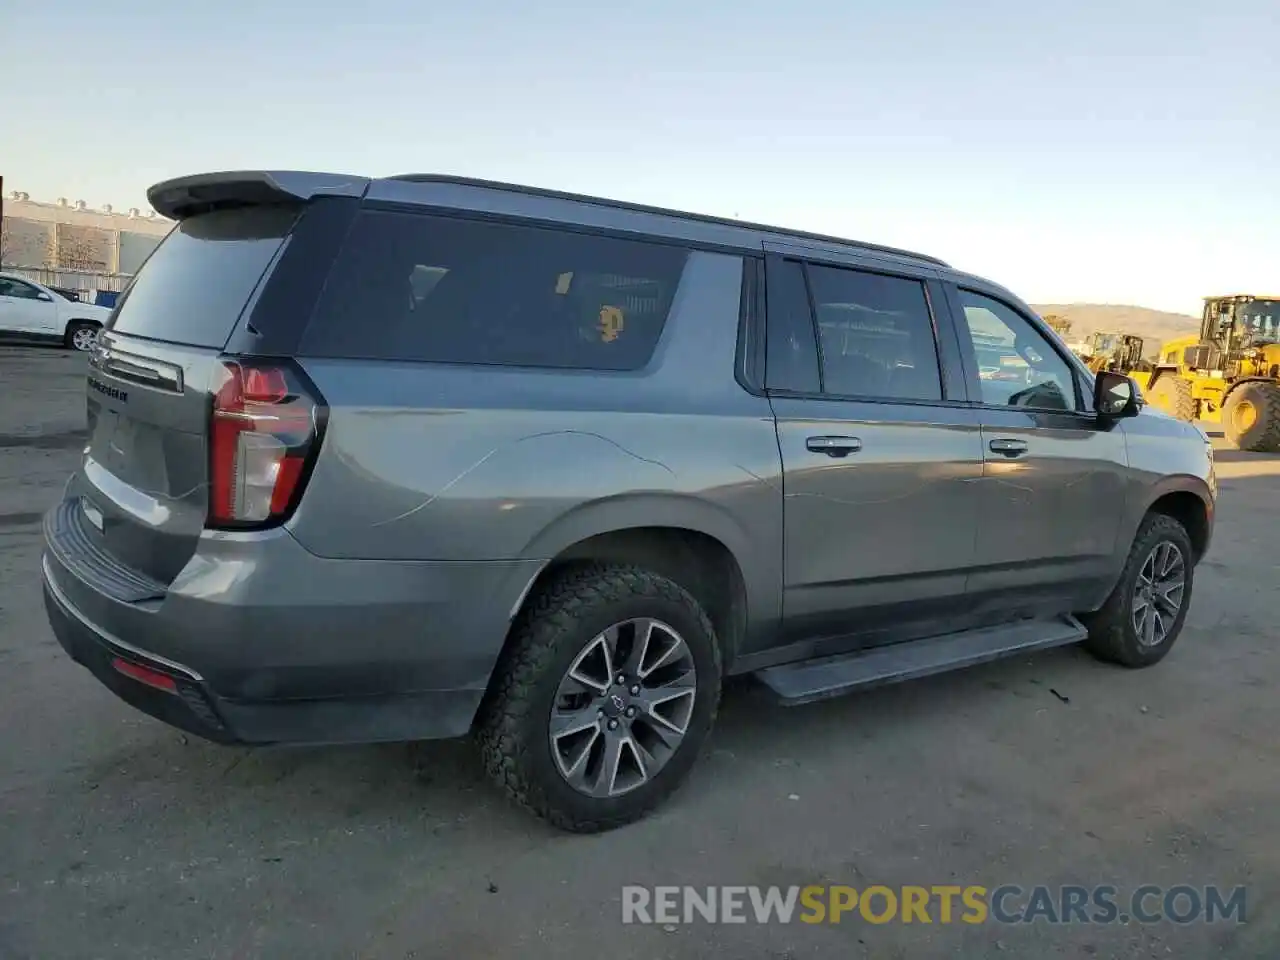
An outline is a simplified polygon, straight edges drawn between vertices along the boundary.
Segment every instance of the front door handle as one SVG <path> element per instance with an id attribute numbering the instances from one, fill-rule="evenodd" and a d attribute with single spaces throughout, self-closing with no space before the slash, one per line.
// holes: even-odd
<path id="1" fill-rule="evenodd" d="M 806 447 L 810 452 L 824 453 L 832 457 L 844 457 L 850 453 L 859 451 L 862 445 L 861 440 L 855 437 L 841 436 L 817 436 L 806 439 Z"/>
<path id="2" fill-rule="evenodd" d="M 989 441 L 989 448 L 992 452 L 999 453 L 1010 458 L 1019 456 L 1027 451 L 1028 447 L 1027 443 L 1021 440 L 1005 438 L 997 438 Z"/>

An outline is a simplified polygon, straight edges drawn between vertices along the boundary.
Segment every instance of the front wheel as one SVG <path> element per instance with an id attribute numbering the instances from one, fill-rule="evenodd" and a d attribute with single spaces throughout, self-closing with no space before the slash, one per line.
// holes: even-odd
<path id="1" fill-rule="evenodd" d="M 1247 381 L 1238 385 L 1228 393 L 1222 412 L 1224 431 L 1229 441 L 1240 450 L 1255 452 L 1280 452 L 1280 386 L 1273 382 L 1261 381 Z"/>
<path id="2" fill-rule="evenodd" d="M 1081 618 L 1090 632 L 1085 646 L 1098 658 L 1133 668 L 1154 665 L 1168 654 L 1181 631 L 1191 601 L 1194 567 L 1194 552 L 1189 536 L 1181 523 L 1167 515 L 1152 513 L 1145 518 L 1134 541 L 1124 569 L 1111 595 L 1099 611 Z"/>
<path id="3" fill-rule="evenodd" d="M 601 832 L 640 819 L 683 783 L 712 725 L 720 695 L 721 661 L 713 626 L 697 602 L 681 586 L 647 569 L 609 565 L 569 571 L 540 591 L 522 615 L 500 663 L 477 732 L 488 772 L 516 802 L 556 826 L 575 832 Z"/>
<path id="4" fill-rule="evenodd" d="M 65 334 L 64 341 L 66 346 L 79 352 L 91 352 L 96 344 L 100 330 L 100 325 L 90 321 L 73 321 L 68 327 Z"/>

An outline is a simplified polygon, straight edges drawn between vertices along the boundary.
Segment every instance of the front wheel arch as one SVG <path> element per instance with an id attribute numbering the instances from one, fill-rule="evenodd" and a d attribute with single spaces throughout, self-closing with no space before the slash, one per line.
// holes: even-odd
<path id="1" fill-rule="evenodd" d="M 1188 490 L 1176 490 L 1162 495 L 1153 502 L 1147 512 L 1166 515 L 1179 522 L 1187 532 L 1191 542 L 1195 561 L 1199 562 L 1207 550 L 1210 537 L 1211 521 L 1209 508 L 1204 499 L 1197 494 Z"/>

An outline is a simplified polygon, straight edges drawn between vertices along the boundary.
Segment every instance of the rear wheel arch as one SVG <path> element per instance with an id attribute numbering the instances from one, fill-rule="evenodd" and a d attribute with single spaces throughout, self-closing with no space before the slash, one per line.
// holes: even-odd
<path id="1" fill-rule="evenodd" d="M 742 630 L 752 633 L 745 646 L 738 643 L 745 635 L 732 630 L 720 637 L 726 662 L 738 651 L 757 643 L 759 631 L 768 631 L 781 614 L 784 572 L 782 567 L 783 537 L 781 494 L 754 507 L 749 532 L 734 512 L 714 500 L 677 493 L 648 491 L 598 499 L 579 504 L 539 530 L 519 553 L 522 558 L 539 560 L 548 566 L 581 554 L 582 544 L 609 545 L 614 562 L 634 562 L 616 554 L 620 544 L 631 546 L 648 536 L 670 544 L 673 532 L 692 541 L 713 542 L 732 560 L 732 567 L 741 586 L 743 610 Z M 725 625 L 712 617 L 718 632 Z M 641 536 L 637 531 L 664 531 Z M 645 556 L 654 556 L 647 546 Z"/>
<path id="2" fill-rule="evenodd" d="M 679 526 L 650 525 L 613 529 L 589 535 L 564 546 L 544 565 L 525 591 L 513 621 L 541 590 L 573 569 L 600 564 L 635 566 L 652 571 L 676 583 L 688 591 L 705 611 L 715 630 L 723 661 L 728 664 L 739 647 L 749 622 L 747 581 L 738 557 L 720 538 L 700 529 Z"/>

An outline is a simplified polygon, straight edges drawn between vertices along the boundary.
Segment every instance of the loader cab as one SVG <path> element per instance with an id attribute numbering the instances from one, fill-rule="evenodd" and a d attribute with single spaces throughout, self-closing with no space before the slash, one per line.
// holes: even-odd
<path id="1" fill-rule="evenodd" d="M 1206 298 L 1201 330 L 1202 342 L 1216 344 L 1224 353 L 1232 353 L 1249 347 L 1280 342 L 1280 297 L 1242 295 Z"/>
<path id="2" fill-rule="evenodd" d="M 1092 350 L 1094 355 L 1109 355 L 1116 350 L 1120 342 L 1120 334 L 1107 332 L 1095 332 L 1092 339 Z"/>
<path id="3" fill-rule="evenodd" d="M 1144 339 L 1135 335 L 1113 332 L 1098 331 L 1093 334 L 1088 364 L 1094 372 L 1105 370 L 1125 373 L 1143 367 Z"/>

